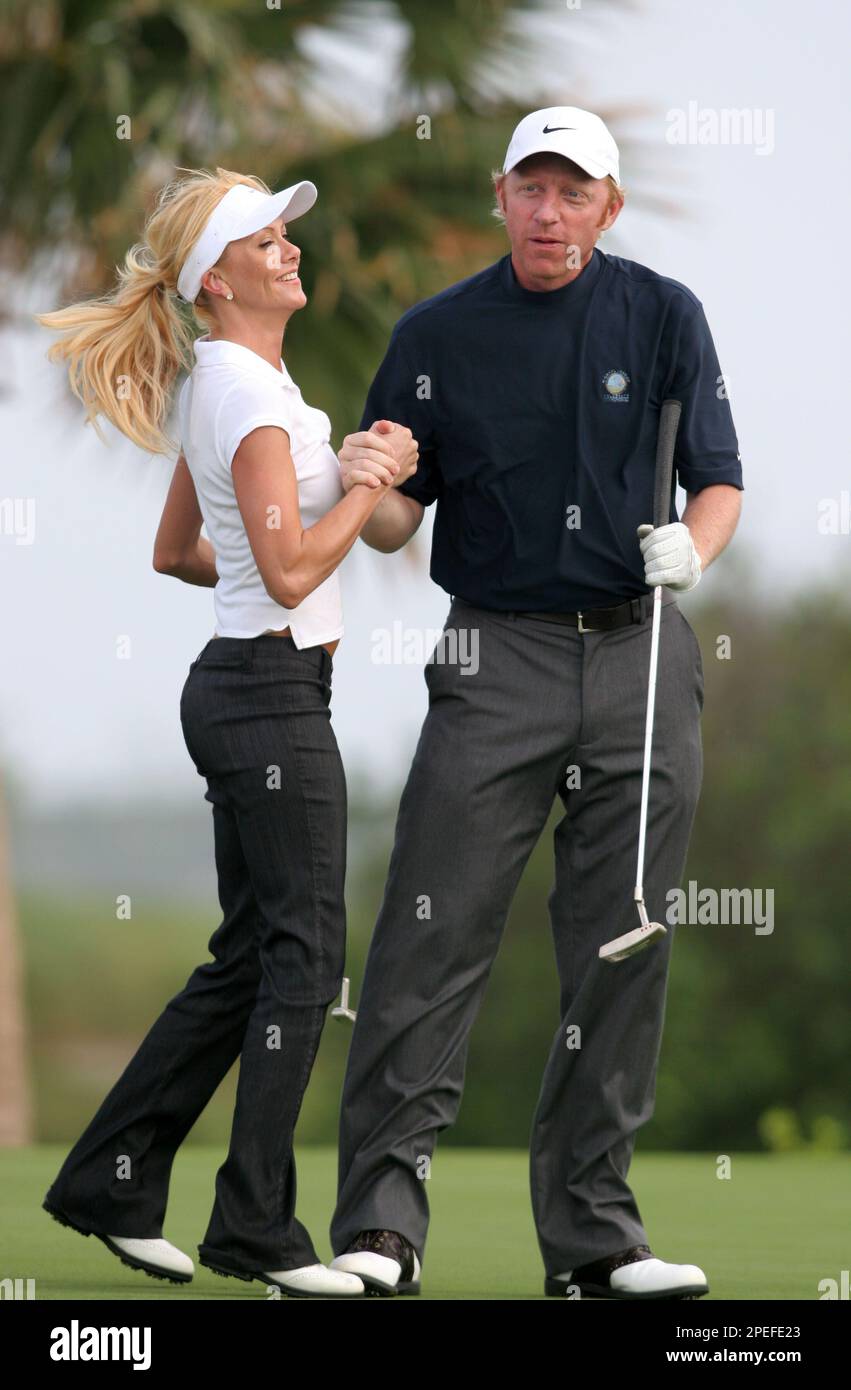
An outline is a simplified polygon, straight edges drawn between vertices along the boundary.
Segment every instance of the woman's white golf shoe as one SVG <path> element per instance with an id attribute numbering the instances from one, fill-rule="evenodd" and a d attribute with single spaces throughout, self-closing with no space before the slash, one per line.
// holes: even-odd
<path id="1" fill-rule="evenodd" d="M 191 1258 L 165 1239 L 143 1239 L 109 1235 L 100 1238 L 124 1263 L 157 1277 L 165 1278 L 175 1282 L 188 1282 L 194 1276 L 194 1265 Z"/>
<path id="2" fill-rule="evenodd" d="M 45 1199 L 41 1206 L 59 1223 L 86 1237 L 93 1235 L 99 1240 L 128 1267 L 140 1270 L 153 1277 L 166 1279 L 178 1283 L 188 1282 L 194 1276 L 194 1264 L 190 1257 L 163 1238 L 144 1239 L 100 1234 L 72 1219 Z"/>

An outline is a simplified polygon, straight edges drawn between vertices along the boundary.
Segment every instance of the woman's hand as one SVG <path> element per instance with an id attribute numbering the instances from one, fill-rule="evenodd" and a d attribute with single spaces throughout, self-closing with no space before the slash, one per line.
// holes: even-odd
<path id="1" fill-rule="evenodd" d="M 410 429 L 394 422 L 382 420 L 375 422 L 370 431 L 360 431 L 347 436 L 338 454 L 344 491 L 348 492 L 354 485 L 361 484 L 371 487 L 397 487 L 416 471 L 418 452 L 417 442 L 413 438 Z"/>

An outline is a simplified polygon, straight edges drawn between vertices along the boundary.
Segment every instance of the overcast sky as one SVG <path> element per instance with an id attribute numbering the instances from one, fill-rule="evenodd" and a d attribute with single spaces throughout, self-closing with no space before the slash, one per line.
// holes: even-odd
<path id="1" fill-rule="evenodd" d="M 847 297 L 844 255 L 835 263 L 831 251 L 848 220 L 849 120 L 843 93 L 850 12 L 830 1 L 753 0 L 692 4 L 650 0 L 640 8 L 615 12 L 587 0 L 578 11 L 554 1 L 547 15 L 547 55 L 524 104 L 639 105 L 655 113 L 613 131 L 630 139 L 620 175 L 628 190 L 633 179 L 682 202 L 685 217 L 675 222 L 628 206 L 601 246 L 686 283 L 703 302 L 730 390 L 744 469 L 744 513 L 733 547 L 751 560 L 766 596 L 837 577 L 848 586 L 851 537 L 819 530 L 820 506 L 851 491 L 845 430 L 835 404 L 845 397 Z M 55 803 L 79 797 L 135 802 L 155 796 L 198 797 L 203 789 L 183 745 L 177 704 L 189 664 L 214 631 L 212 593 L 155 574 L 150 566 L 153 541 L 173 465 L 120 445 L 107 450 L 65 405 L 60 371 L 45 362 L 46 332 L 4 333 L 2 378 L 10 393 L 0 403 L 3 459 L 0 498 L 35 499 L 36 531 L 32 545 L 0 531 L 0 572 L 5 614 L 0 681 L 0 757 L 35 803 Z M 334 660 L 333 720 L 346 767 L 387 787 L 407 772 L 427 703 L 421 665 L 371 663 L 374 628 L 441 628 L 450 599 L 428 580 L 425 543 L 415 570 L 403 555 L 381 556 L 358 544 L 342 568 L 347 631 Z M 753 144 L 670 144 L 668 112 L 749 110 L 754 126 Z M 696 593 L 682 600 L 686 611 L 711 592 L 718 571 L 710 568 Z M 131 636 L 132 658 L 116 660 L 117 635 Z M 36 289 L 27 292 L 33 309 L 49 307 Z M 505 150 L 494 148 L 489 165 L 501 163 Z"/>

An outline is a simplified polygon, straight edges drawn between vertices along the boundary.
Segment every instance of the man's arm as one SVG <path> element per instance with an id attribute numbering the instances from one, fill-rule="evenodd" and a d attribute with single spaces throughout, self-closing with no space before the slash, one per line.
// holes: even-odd
<path id="1" fill-rule="evenodd" d="M 391 553 L 403 547 L 418 529 L 425 511 L 424 507 L 413 498 L 393 489 L 382 500 L 361 533 L 361 538 L 372 548 L 385 553 Z"/>
<path id="2" fill-rule="evenodd" d="M 687 504 L 681 519 L 688 528 L 701 561 L 702 571 L 724 550 L 736 530 L 741 510 L 741 490 L 729 484 L 714 484 L 705 487 L 696 493 L 687 493 Z"/>
<path id="3" fill-rule="evenodd" d="M 687 577 L 692 577 L 699 558 L 703 571 L 723 551 L 735 531 L 741 508 L 742 474 L 740 454 L 728 396 L 712 335 L 701 303 L 696 307 L 680 294 L 672 300 L 665 330 L 671 333 L 666 347 L 671 371 L 661 393 L 683 403 L 676 442 L 675 465 L 678 483 L 686 491 L 687 503 L 680 522 L 680 540 L 685 539 L 685 553 L 678 557 L 670 553 L 672 541 L 676 541 L 676 523 L 666 528 L 662 551 L 657 540 L 641 544 L 647 562 L 653 549 L 660 553 L 650 567 L 657 572 L 680 565 Z"/>
<path id="4" fill-rule="evenodd" d="M 419 452 L 415 478 L 406 479 L 402 493 L 397 478 L 363 528 L 360 538 L 372 548 L 385 553 L 397 551 L 408 542 L 421 524 L 425 508 L 436 501 L 443 490 L 437 456 L 437 447 L 429 399 L 422 397 L 419 388 L 422 375 L 430 373 L 432 359 L 427 347 L 413 347 L 414 361 L 408 356 L 410 329 L 400 332 L 397 324 L 367 396 L 358 433 L 346 437 L 339 455 L 342 485 L 347 492 L 355 483 L 376 484 L 369 474 L 378 471 L 378 481 L 382 482 L 380 464 L 388 462 L 367 438 L 369 434 L 392 438 L 392 430 L 400 425 L 410 429 L 418 444 Z"/>

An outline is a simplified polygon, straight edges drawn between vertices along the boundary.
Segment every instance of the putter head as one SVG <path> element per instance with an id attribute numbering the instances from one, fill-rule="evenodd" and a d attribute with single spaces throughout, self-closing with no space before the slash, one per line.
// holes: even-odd
<path id="1" fill-rule="evenodd" d="M 602 946 L 598 953 L 600 959 L 613 963 L 623 960 L 656 941 L 666 934 L 666 928 L 659 922 L 649 922 L 645 925 L 641 925 Z"/>
<path id="2" fill-rule="evenodd" d="M 349 995 L 350 981 L 349 977 L 343 977 L 340 1004 L 331 1011 L 331 1016 L 336 1019 L 349 1021 L 353 1023 L 356 1018 L 356 1013 L 348 1007 L 349 1003 Z"/>

